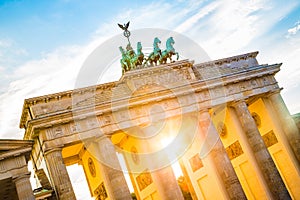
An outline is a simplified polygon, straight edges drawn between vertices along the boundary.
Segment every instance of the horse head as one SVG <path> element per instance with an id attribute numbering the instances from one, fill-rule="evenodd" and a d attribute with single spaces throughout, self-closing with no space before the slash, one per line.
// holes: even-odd
<path id="1" fill-rule="evenodd" d="M 161 42 L 159 38 L 157 37 L 155 37 L 154 40 L 153 44 L 154 48 L 158 47 L 158 44 L 161 44 Z"/>
<path id="2" fill-rule="evenodd" d="M 137 42 L 137 51 L 141 51 L 142 49 L 142 47 L 141 42 Z"/>
<path id="3" fill-rule="evenodd" d="M 125 56 L 125 51 L 121 45 L 119 48 L 119 49 L 123 57 L 124 54 Z"/>
<path id="4" fill-rule="evenodd" d="M 173 38 L 174 37 L 169 37 L 166 42 L 166 48 L 168 49 L 172 49 L 174 44 L 175 44 L 175 42 Z"/>

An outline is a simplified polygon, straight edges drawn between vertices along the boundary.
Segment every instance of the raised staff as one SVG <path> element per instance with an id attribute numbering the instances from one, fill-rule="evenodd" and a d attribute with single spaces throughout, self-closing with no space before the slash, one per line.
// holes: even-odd
<path id="1" fill-rule="evenodd" d="M 123 31 L 124 29 L 123 35 L 128 39 L 128 43 L 131 45 L 129 38 L 131 34 L 129 30 L 128 29 L 130 22 L 129 20 L 126 24 L 122 25 L 118 23 L 118 25 Z"/>

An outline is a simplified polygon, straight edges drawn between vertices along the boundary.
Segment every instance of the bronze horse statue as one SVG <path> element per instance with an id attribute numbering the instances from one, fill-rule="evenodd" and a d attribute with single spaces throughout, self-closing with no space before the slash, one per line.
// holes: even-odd
<path id="1" fill-rule="evenodd" d="M 166 42 L 166 50 L 162 51 L 161 56 L 159 60 L 160 65 L 161 64 L 163 64 L 167 63 L 167 58 L 168 60 L 169 58 L 170 62 L 174 62 L 172 60 L 172 56 L 175 55 L 177 55 L 177 60 L 179 59 L 179 55 L 178 52 L 176 52 L 173 46 L 175 42 L 173 38 L 174 37 L 169 37 Z"/>

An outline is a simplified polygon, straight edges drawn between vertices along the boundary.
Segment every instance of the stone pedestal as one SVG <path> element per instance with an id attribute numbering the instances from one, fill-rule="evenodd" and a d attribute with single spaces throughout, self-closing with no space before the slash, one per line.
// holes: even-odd
<path id="1" fill-rule="evenodd" d="M 262 173 L 272 195 L 271 199 L 291 199 L 291 198 L 284 184 L 268 150 L 267 149 L 257 127 L 254 120 L 251 115 L 245 102 L 243 101 L 238 101 L 233 106 L 235 110 L 242 127 L 247 138 L 248 143 L 252 150 L 257 163 Z"/>
<path id="2" fill-rule="evenodd" d="M 201 136 L 199 137 L 205 141 L 204 146 L 200 153 L 201 157 L 209 156 L 213 163 L 215 168 L 216 172 L 220 178 L 220 185 L 225 189 L 226 195 L 229 199 L 247 199 L 240 183 L 225 149 L 219 137 L 219 135 L 211 120 L 210 114 L 206 111 L 200 112 L 200 120 L 199 125 L 201 129 Z"/>
<path id="3" fill-rule="evenodd" d="M 33 193 L 31 185 L 29 180 L 30 176 L 30 173 L 22 175 L 21 175 L 17 177 L 14 179 L 13 180 L 15 184 L 19 200 L 33 200 L 35 199 Z"/>
<path id="4" fill-rule="evenodd" d="M 65 165 L 63 161 L 62 152 L 61 153 L 62 148 L 55 148 L 45 152 L 45 158 L 51 179 L 52 183 L 54 184 L 54 188 L 59 200 L 76 200 L 76 199 L 70 179 Z"/>
<path id="5" fill-rule="evenodd" d="M 278 90 L 278 92 L 272 94 L 268 97 L 280 122 L 280 124 L 285 134 L 286 135 L 295 155 L 297 158 L 299 165 L 300 163 L 300 134 L 295 122 L 292 118 L 282 98 Z"/>
<path id="6" fill-rule="evenodd" d="M 104 184 L 108 193 L 109 198 L 115 200 L 132 200 L 131 195 L 128 187 L 118 159 L 116 153 L 114 146 L 109 138 L 103 136 L 95 142 L 93 142 L 94 149 L 97 151 L 95 155 L 100 162 L 101 167 L 101 171 L 104 179 Z"/>

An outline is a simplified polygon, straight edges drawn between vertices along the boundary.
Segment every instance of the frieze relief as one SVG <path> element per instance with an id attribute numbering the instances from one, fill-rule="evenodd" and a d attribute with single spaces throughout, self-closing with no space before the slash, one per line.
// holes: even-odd
<path id="1" fill-rule="evenodd" d="M 212 104 L 226 103 L 231 95 L 235 99 L 244 97 L 245 99 L 247 92 L 241 93 L 241 90 L 248 91 L 255 91 L 250 94 L 253 95 L 265 92 L 275 87 L 278 87 L 272 76 L 259 77 L 261 78 L 247 80 L 247 81 L 232 83 L 218 87 L 202 90 L 198 89 L 194 96 L 190 94 L 178 96 L 175 93 L 175 98 L 164 99 L 142 105 L 128 108 L 129 105 L 124 105 L 123 109 L 113 111 L 113 112 L 104 113 L 96 117 L 90 117 L 72 122 L 53 126 L 46 128 L 46 133 L 47 139 L 52 139 L 87 131 L 96 128 L 104 128 L 103 132 L 111 133 L 121 128 L 125 128 L 133 124 L 137 125 L 149 122 L 149 112 L 155 103 L 159 108 L 160 106 L 159 112 L 164 112 L 165 116 L 170 117 L 176 114 L 178 108 L 182 109 L 183 108 L 195 104 L 207 103 L 208 104 L 203 106 L 216 106 Z M 266 83 L 271 84 L 276 84 L 276 85 L 269 88 L 265 86 Z M 208 100 L 220 99 L 220 97 L 224 97 L 224 99 L 217 102 Z M 236 96 L 236 94 L 241 94 L 241 96 Z M 263 92 L 260 88 L 264 88 Z M 121 125 L 117 123 L 123 123 Z"/>
<path id="2" fill-rule="evenodd" d="M 67 123 L 55 126 L 50 127 L 45 130 L 47 140 L 49 140 L 62 137 L 69 135 L 74 134 L 80 131 L 78 123 L 70 122 L 72 123 Z"/>
<path id="3" fill-rule="evenodd" d="M 59 111 L 70 110 L 71 108 L 72 103 L 72 99 L 70 98 L 71 99 L 57 100 L 52 102 L 47 102 L 40 104 L 34 105 L 31 107 L 32 113 L 34 117 L 39 117 L 43 115 L 47 115 L 51 113 L 54 113 Z"/>
<path id="4" fill-rule="evenodd" d="M 223 87 L 216 87 L 214 88 L 209 90 L 210 92 L 210 96 L 211 98 L 215 98 L 224 97 L 226 94 Z"/>
<path id="5" fill-rule="evenodd" d="M 256 59 L 257 58 L 249 57 L 244 59 L 242 58 L 234 58 L 231 60 L 225 60 L 213 63 L 213 62 L 205 64 L 203 64 L 195 65 L 194 69 L 196 70 L 197 77 L 201 79 L 207 79 L 224 75 L 235 73 L 254 66 L 258 66 L 258 63 Z"/>
<path id="6" fill-rule="evenodd" d="M 5 173 L 7 171 L 12 170 L 10 169 L 20 168 L 27 165 L 26 164 L 25 156 L 16 156 L 18 157 L 13 157 L 8 159 L 2 160 L 0 162 L 0 173 Z"/>
<path id="7" fill-rule="evenodd" d="M 168 71 L 162 71 L 161 73 L 157 73 L 150 75 L 152 76 L 147 75 L 138 77 L 135 77 L 130 80 L 128 80 L 128 86 L 132 89 L 130 90 L 134 91 L 146 85 L 148 85 L 155 84 L 169 87 L 172 85 L 179 85 L 182 81 L 186 81 L 191 80 L 191 77 L 189 73 L 188 69 L 172 70 L 172 69 Z"/>

